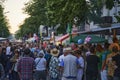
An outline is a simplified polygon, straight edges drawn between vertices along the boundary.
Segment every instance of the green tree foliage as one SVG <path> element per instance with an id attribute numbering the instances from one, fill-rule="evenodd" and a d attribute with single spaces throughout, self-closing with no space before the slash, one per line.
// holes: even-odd
<path id="1" fill-rule="evenodd" d="M 89 9 L 86 16 L 86 20 L 88 20 L 88 22 L 94 21 L 94 23 L 101 23 L 102 19 L 101 21 L 101 17 L 102 11 L 101 10 L 103 7 L 103 0 L 89 0 L 88 5 L 89 6 L 88 9 Z"/>
<path id="2" fill-rule="evenodd" d="M 110 10 L 113 8 L 114 4 L 114 0 L 105 0 L 106 8 Z"/>
<path id="3" fill-rule="evenodd" d="M 73 24 L 73 21 L 76 16 L 81 22 L 85 17 L 85 16 L 87 9 L 87 5 L 85 0 L 67 0 L 69 1 L 63 0 L 32 0 L 26 4 L 25 5 L 26 7 L 24 8 L 24 12 L 28 14 L 30 17 L 25 20 L 24 24 L 23 23 L 21 28 L 20 26 L 20 30 L 19 32 L 23 29 L 22 27 L 24 26 L 24 32 L 20 33 L 23 35 L 27 33 L 33 33 L 33 32 L 37 33 L 38 31 L 38 29 L 40 25 L 44 25 L 49 26 L 49 27 L 54 26 L 58 24 L 61 24 L 61 26 L 58 31 L 61 32 L 65 32 L 66 27 L 64 27 L 68 24 L 66 23 L 70 23 Z M 27 31 L 25 30 L 26 28 L 27 30 Z"/>
<path id="4" fill-rule="evenodd" d="M 2 14 L 4 14 L 3 11 L 4 9 L 0 3 L 0 37 L 8 37 L 10 35 L 8 23 L 7 21 L 8 21 L 4 15 Z"/>
<path id="5" fill-rule="evenodd" d="M 47 17 L 46 14 L 46 7 L 45 9 L 46 4 L 46 0 L 33 0 L 24 5 L 26 6 L 24 9 L 25 13 L 26 13 L 31 16 L 28 18 L 35 19 L 37 19 L 33 21 L 36 22 L 37 25 L 44 24 L 46 24 Z"/>
<path id="6" fill-rule="evenodd" d="M 36 33 L 38 29 L 36 27 L 34 23 L 36 22 L 32 21 L 36 19 L 30 19 L 35 17 L 33 17 L 29 18 L 31 17 L 27 18 L 26 18 L 24 22 L 25 23 L 19 26 L 20 29 L 16 32 L 18 34 L 15 36 L 20 37 L 21 37 L 25 35 L 26 34 L 32 33 L 30 34 Z"/>
<path id="7" fill-rule="evenodd" d="M 115 15 L 115 19 L 116 18 L 118 23 L 120 23 L 120 12 L 119 10 L 118 15 Z M 120 1 L 117 1 L 119 5 L 120 5 Z"/>
<path id="8" fill-rule="evenodd" d="M 114 17 L 116 18 L 118 23 L 120 23 L 120 16 L 116 16 Z M 119 14 L 120 15 L 120 11 Z"/>
<path id="9" fill-rule="evenodd" d="M 89 2 L 88 2 L 85 0 L 32 0 L 26 4 L 25 5 L 24 12 L 30 16 L 30 17 L 25 20 L 24 23 L 25 24 L 22 24 L 19 31 L 18 32 L 22 35 L 29 33 L 38 33 L 38 29 L 40 25 L 45 25 L 50 27 L 58 24 L 62 25 L 58 28 L 58 32 L 61 33 L 65 32 L 66 28 L 66 26 L 69 22 L 71 25 L 74 24 L 74 18 L 77 17 L 78 19 L 78 23 L 84 23 L 86 21 L 94 21 L 96 23 L 100 23 L 101 19 L 100 16 L 101 18 L 101 10 L 103 6 L 103 2 L 102 1 L 104 0 L 89 0 Z M 22 31 L 23 30 L 25 31 Z"/>
<path id="10" fill-rule="evenodd" d="M 50 19 L 49 23 L 50 21 L 51 25 L 54 25 L 60 23 L 61 24 L 61 28 L 64 29 L 66 29 L 64 27 L 68 24 L 66 23 L 70 23 L 73 24 L 74 22 L 74 18 L 77 17 L 79 21 L 83 21 L 83 20 L 85 17 L 86 11 L 88 10 L 87 5 L 85 0 L 47 0 L 47 8 L 48 12 L 47 10 L 48 18 Z"/>
<path id="11" fill-rule="evenodd" d="M 46 10 L 45 5 L 46 7 L 46 1 L 44 0 L 31 0 L 31 1 L 25 4 L 25 8 L 23 10 L 25 11 L 23 12 L 29 15 L 29 17 L 25 19 L 23 24 L 19 26 L 21 27 L 18 27 L 21 29 L 15 33 L 17 33 L 16 36 L 24 36 L 26 34 L 30 34 L 28 33 L 34 34 L 32 33 L 37 33 L 40 31 L 38 29 L 40 25 L 44 25 L 47 24 L 47 19 L 45 18 L 47 18 L 46 14 Z"/>

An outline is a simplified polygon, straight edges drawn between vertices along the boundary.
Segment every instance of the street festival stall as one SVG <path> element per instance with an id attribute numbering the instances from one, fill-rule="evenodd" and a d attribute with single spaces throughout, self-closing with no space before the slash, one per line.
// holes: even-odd
<path id="1" fill-rule="evenodd" d="M 8 40 L 7 38 L 0 37 L 0 42 Z"/>
<path id="2" fill-rule="evenodd" d="M 103 43 L 108 41 L 104 38 L 91 34 L 81 34 L 78 36 L 76 36 L 72 38 L 72 42 L 77 43 L 78 43 L 79 40 L 85 41 L 86 39 L 90 39 L 89 42 L 90 43 Z"/>
<path id="3" fill-rule="evenodd" d="M 69 34 L 66 34 L 64 35 L 59 38 L 58 38 L 56 42 L 59 44 L 63 44 L 67 42 L 67 40 L 68 42 L 70 37 Z M 77 33 L 72 33 L 72 35 L 73 37 L 77 35 Z"/>

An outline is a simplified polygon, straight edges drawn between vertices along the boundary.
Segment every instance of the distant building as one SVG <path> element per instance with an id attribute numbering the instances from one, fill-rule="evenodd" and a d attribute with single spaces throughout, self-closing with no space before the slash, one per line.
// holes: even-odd
<path id="1" fill-rule="evenodd" d="M 118 16 L 120 14 L 118 14 L 120 11 L 120 4 L 117 4 L 119 3 L 115 0 L 114 0 L 114 4 L 115 6 L 110 10 L 107 9 L 105 4 L 103 7 L 102 12 L 101 18 L 102 16 L 104 23 L 108 23 L 111 24 L 117 23 L 117 19 L 113 16 Z M 99 28 L 101 27 L 97 25 L 99 24 L 94 24 L 94 22 L 91 22 L 89 27 L 90 27 L 89 29 L 86 29 L 84 30 L 87 31 L 90 29 L 90 30 L 95 28 Z M 105 25 L 109 27 L 111 26 L 115 26 L 113 25 Z M 87 27 L 87 28 L 88 28 L 88 25 Z M 85 27 L 85 28 L 86 28 L 86 27 Z"/>

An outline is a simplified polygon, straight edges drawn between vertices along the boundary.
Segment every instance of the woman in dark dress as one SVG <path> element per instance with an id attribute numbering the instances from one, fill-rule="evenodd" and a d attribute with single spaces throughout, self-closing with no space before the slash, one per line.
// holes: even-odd
<path id="1" fill-rule="evenodd" d="M 98 56 L 96 54 L 95 49 L 96 48 L 92 47 L 90 49 L 90 55 L 86 57 L 87 64 L 86 75 L 86 80 L 97 80 L 98 74 L 98 64 L 100 61 L 98 60 L 100 60 Z"/>

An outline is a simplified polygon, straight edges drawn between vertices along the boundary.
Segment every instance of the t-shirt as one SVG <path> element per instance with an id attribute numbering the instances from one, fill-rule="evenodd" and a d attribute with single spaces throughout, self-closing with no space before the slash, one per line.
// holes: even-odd
<path id="1" fill-rule="evenodd" d="M 52 55 L 46 52 L 45 56 L 43 57 L 46 59 L 47 63 L 46 68 L 49 69 L 49 66 L 50 60 L 52 56 Z"/>
<path id="2" fill-rule="evenodd" d="M 107 69 L 106 62 L 107 56 L 112 52 L 108 50 L 105 50 L 102 55 L 102 70 L 105 69 Z"/>
<path id="3" fill-rule="evenodd" d="M 103 53 L 102 57 L 102 61 L 106 60 L 107 56 L 107 55 L 111 53 L 109 50 L 107 50 Z"/>
<path id="4" fill-rule="evenodd" d="M 59 62 L 60 60 L 59 66 L 64 66 L 64 65 L 63 61 L 65 56 L 63 55 L 65 54 L 61 55 L 59 58 Z"/>
<path id="5" fill-rule="evenodd" d="M 115 64 L 117 67 L 114 72 L 114 76 L 116 76 L 120 77 L 120 54 L 115 55 L 117 56 L 112 57 L 112 60 L 115 61 L 116 64 Z"/>
<path id="6" fill-rule="evenodd" d="M 96 54 L 99 58 L 100 61 L 98 65 L 98 69 L 101 70 L 102 68 L 102 56 L 103 52 L 97 52 Z"/>
<path id="7" fill-rule="evenodd" d="M 10 52 L 11 47 L 9 45 L 6 49 L 6 55 L 11 55 Z"/>
<path id="8" fill-rule="evenodd" d="M 46 60 L 45 58 L 36 58 L 35 60 L 36 66 L 36 70 L 40 71 L 45 70 L 46 70 L 46 64 L 45 66 Z"/>
<path id="9" fill-rule="evenodd" d="M 84 68 L 84 61 L 83 57 L 79 57 L 78 60 L 78 66 L 79 64 L 82 69 Z"/>

